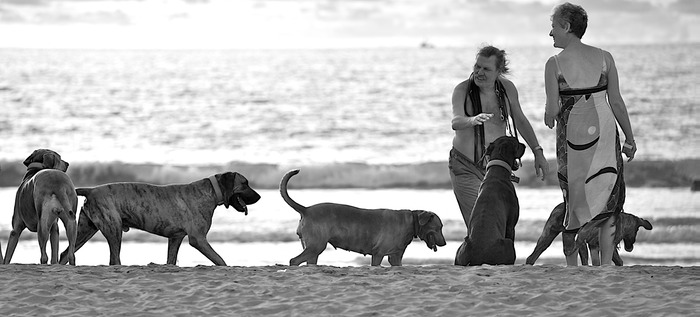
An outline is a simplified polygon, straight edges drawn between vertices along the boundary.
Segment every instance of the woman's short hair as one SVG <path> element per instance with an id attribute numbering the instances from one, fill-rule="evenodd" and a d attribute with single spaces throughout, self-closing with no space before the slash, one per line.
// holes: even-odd
<path id="1" fill-rule="evenodd" d="M 508 66 L 509 62 L 506 57 L 506 51 L 502 50 L 491 45 L 488 45 L 483 47 L 478 50 L 477 56 L 482 56 L 488 58 L 492 56 L 496 56 L 496 67 L 498 71 L 502 74 L 508 74 L 509 70 Z"/>
<path id="2" fill-rule="evenodd" d="M 560 25 L 564 26 L 564 22 L 568 22 L 570 25 L 570 32 L 579 38 L 582 38 L 586 30 L 588 19 L 586 11 L 581 6 L 572 4 L 568 2 L 566 2 L 554 8 L 551 18 L 553 22 L 560 23 Z"/>

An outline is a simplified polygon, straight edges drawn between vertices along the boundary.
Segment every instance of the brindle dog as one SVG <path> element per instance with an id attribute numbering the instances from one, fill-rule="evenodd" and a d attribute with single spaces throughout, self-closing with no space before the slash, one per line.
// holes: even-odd
<path id="1" fill-rule="evenodd" d="M 86 197 L 79 218 L 76 252 L 99 230 L 106 238 L 110 251 L 109 265 L 121 265 L 120 254 L 123 231 L 135 228 L 168 238 L 167 264 L 176 264 L 179 247 L 185 236 L 188 236 L 189 244 L 198 250 L 216 265 L 226 265 L 225 261 L 216 253 L 207 240 L 207 234 L 211 226 L 214 211 L 217 206 L 222 204 L 226 207 L 232 206 L 238 211 L 247 213 L 247 205 L 256 203 L 261 196 L 249 186 L 248 181 L 243 175 L 233 172 L 225 172 L 188 184 L 180 184 L 160 186 L 142 183 L 113 183 L 90 188 L 77 188 L 77 194 Z M 61 256 L 60 263 L 65 263 L 64 252 Z"/>

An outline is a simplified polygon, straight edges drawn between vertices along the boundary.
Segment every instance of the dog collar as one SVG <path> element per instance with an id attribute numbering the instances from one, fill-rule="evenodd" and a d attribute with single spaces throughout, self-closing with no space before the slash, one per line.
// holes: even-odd
<path id="1" fill-rule="evenodd" d="M 37 168 L 39 169 L 43 169 L 43 164 L 38 162 L 31 162 L 27 167 L 27 169 Z"/>
<path id="2" fill-rule="evenodd" d="M 413 221 L 414 225 L 414 233 L 413 238 L 420 238 L 419 235 L 420 231 L 419 218 L 417 214 L 417 212 L 412 212 Z"/>
<path id="3" fill-rule="evenodd" d="M 209 177 L 208 178 L 212 185 L 214 189 L 216 197 L 217 202 L 216 200 L 217 205 L 219 205 L 223 204 L 224 200 L 222 192 L 217 180 L 216 179 L 214 175 L 213 175 Z"/>
<path id="4" fill-rule="evenodd" d="M 487 169 L 493 166 L 500 166 L 507 169 L 510 174 L 511 172 L 510 180 L 515 183 L 519 183 L 520 178 L 514 175 L 512 171 L 512 167 L 507 163 L 501 160 L 497 160 L 493 159 L 495 160 L 490 160 L 487 165 Z"/>
<path id="5" fill-rule="evenodd" d="M 500 160 L 497 160 L 493 159 L 495 160 L 490 160 L 487 165 L 487 169 L 493 166 L 500 166 L 505 168 L 510 172 L 512 172 L 512 169 L 510 165 L 504 161 Z"/>

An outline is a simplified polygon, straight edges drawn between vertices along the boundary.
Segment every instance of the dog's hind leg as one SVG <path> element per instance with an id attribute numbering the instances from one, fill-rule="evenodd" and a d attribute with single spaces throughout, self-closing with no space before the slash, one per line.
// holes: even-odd
<path id="1" fill-rule="evenodd" d="M 121 245 L 122 239 L 122 226 L 121 219 L 117 219 L 116 223 L 106 224 L 100 223 L 96 223 L 96 225 L 106 239 L 110 250 L 110 256 L 109 265 L 121 265 L 120 256 Z"/>
<path id="2" fill-rule="evenodd" d="M 59 227 L 58 222 L 54 222 L 51 226 L 49 232 L 49 237 L 51 248 L 51 254 L 50 263 L 53 264 L 57 264 L 58 260 L 59 237 Z"/>
<path id="3" fill-rule="evenodd" d="M 541 234 L 531 255 L 526 260 L 526 264 L 533 265 L 540 256 L 551 244 L 556 237 L 565 230 L 563 223 L 565 212 L 565 204 L 560 202 L 552 211 L 546 222 Z"/>
<path id="4" fill-rule="evenodd" d="M 503 254 L 503 259 L 498 259 L 495 264 L 499 264 L 512 265 L 515 263 L 516 257 L 516 253 L 514 245 L 514 241 L 510 239 L 501 239 Z"/>
<path id="5" fill-rule="evenodd" d="M 384 257 L 384 255 L 375 255 L 373 254 L 371 258 L 371 266 L 380 266 L 382 261 Z"/>
<path id="6" fill-rule="evenodd" d="M 549 228 L 548 231 L 546 227 L 542 233 L 537 242 L 535 248 L 530 256 L 526 260 L 526 264 L 533 265 L 543 252 L 550 246 L 554 239 L 558 236 L 561 231 L 557 230 L 554 228 Z"/>
<path id="7" fill-rule="evenodd" d="M 185 235 L 177 237 L 168 239 L 168 245 L 167 262 L 165 263 L 169 264 L 176 265 L 178 253 L 179 249 L 184 238 L 184 236 Z"/>
<path id="8" fill-rule="evenodd" d="M 98 230 L 94 223 L 90 220 L 83 208 L 80 213 L 77 225 L 74 245 L 75 245 L 73 254 L 79 250 L 85 243 L 91 239 Z M 65 264 L 69 262 L 68 256 L 70 249 L 70 241 L 69 243 L 69 247 L 67 248 L 61 253 L 59 261 L 60 264 Z M 68 228 L 67 231 L 67 236 L 68 234 Z"/>
<path id="9" fill-rule="evenodd" d="M 601 261 L 600 254 L 600 248 L 598 247 L 594 247 L 589 245 L 590 255 L 591 260 L 591 264 L 594 266 L 600 266 Z"/>
<path id="10" fill-rule="evenodd" d="M 612 260 L 616 266 L 623 266 L 623 261 L 617 249 L 616 248 L 613 252 Z"/>
<path id="11" fill-rule="evenodd" d="M 205 237 L 198 237 L 190 235 L 188 236 L 189 244 L 199 251 L 216 265 L 221 266 L 225 266 L 226 264 L 225 262 L 211 246 Z"/>
<path id="12" fill-rule="evenodd" d="M 579 257 L 582 265 L 588 265 L 588 248 L 585 244 L 581 244 L 577 251 L 572 251 L 576 246 L 576 232 L 568 232 L 564 231 L 562 234 L 563 251 L 565 255 L 567 264 L 569 266 L 574 266 L 578 265 L 578 259 Z"/>
<path id="13" fill-rule="evenodd" d="M 42 218 L 38 224 L 37 229 L 37 237 L 39 245 L 40 253 L 40 264 L 47 264 L 49 260 L 48 255 L 46 251 L 46 245 L 50 238 L 51 230 L 55 223 L 53 224 L 50 223 L 46 216 L 42 215 Z M 49 211 L 45 213 L 50 213 Z M 56 243 L 58 242 L 56 238 Z"/>
<path id="14" fill-rule="evenodd" d="M 467 236 L 466 238 L 465 236 L 464 242 L 461 244 L 456 253 L 454 265 L 458 265 L 465 266 L 469 265 L 471 260 L 471 246 Z"/>

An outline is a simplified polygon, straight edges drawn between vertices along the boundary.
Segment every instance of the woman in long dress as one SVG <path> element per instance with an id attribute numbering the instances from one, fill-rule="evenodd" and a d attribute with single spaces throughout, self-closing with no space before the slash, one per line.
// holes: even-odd
<path id="1" fill-rule="evenodd" d="M 591 250 L 591 260 L 607 266 L 612 263 L 614 225 L 616 216 L 622 209 L 625 195 L 622 153 L 632 160 L 636 151 L 636 147 L 626 106 L 620 94 L 617 70 L 612 56 L 609 52 L 580 42 L 587 26 L 587 14 L 582 7 L 568 3 L 555 7 L 552 17 L 552 29 L 550 33 L 554 41 L 554 46 L 563 50 L 548 60 L 545 67 L 546 108 L 545 123 L 549 128 L 553 128 L 556 120 L 557 141 L 556 147 L 558 166 L 558 176 L 567 209 L 565 224 L 567 230 L 574 231 L 589 222 L 601 222 L 599 236 L 600 250 Z M 620 146 L 617 123 L 625 134 L 625 144 Z M 577 265 L 576 254 L 567 255 L 567 265 Z"/>

